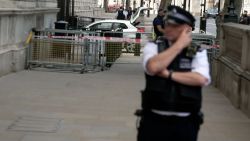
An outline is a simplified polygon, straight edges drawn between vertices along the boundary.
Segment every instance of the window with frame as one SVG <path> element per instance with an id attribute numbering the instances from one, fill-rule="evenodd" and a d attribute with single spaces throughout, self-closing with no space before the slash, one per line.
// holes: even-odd
<path id="1" fill-rule="evenodd" d="M 124 29 L 128 29 L 127 25 L 123 23 L 114 23 L 113 28 L 114 29 L 118 29 L 119 28 Z"/>
<path id="2" fill-rule="evenodd" d="M 111 29 L 112 27 L 112 23 L 105 22 L 103 23 L 98 23 L 90 27 L 91 30 L 106 29 Z"/>

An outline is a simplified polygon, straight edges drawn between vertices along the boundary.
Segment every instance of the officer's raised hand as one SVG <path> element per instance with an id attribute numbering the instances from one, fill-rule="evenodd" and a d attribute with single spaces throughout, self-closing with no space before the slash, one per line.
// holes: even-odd
<path id="1" fill-rule="evenodd" d="M 187 47 L 191 44 L 192 40 L 192 29 L 191 27 L 187 25 L 183 25 L 184 27 L 184 28 L 177 41 L 176 44 L 183 49 Z"/>
<path id="2" fill-rule="evenodd" d="M 154 75 L 158 75 L 167 74 L 165 69 L 169 66 L 179 53 L 191 43 L 192 39 L 191 35 L 191 31 L 192 27 L 186 24 L 182 25 L 174 25 L 168 24 L 165 28 L 165 36 L 168 40 L 170 44 L 172 44 L 169 48 L 155 56 L 150 59 L 147 64 L 147 69 L 150 74 Z M 165 72 L 165 73 L 163 72 L 164 70 Z"/>

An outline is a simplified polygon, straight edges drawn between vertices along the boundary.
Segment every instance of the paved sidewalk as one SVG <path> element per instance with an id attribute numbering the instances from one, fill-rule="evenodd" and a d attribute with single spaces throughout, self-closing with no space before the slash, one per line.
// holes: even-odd
<path id="1" fill-rule="evenodd" d="M 103 72 L 87 74 L 58 73 L 52 72 L 26 71 L 8 75 L 0 78 L 0 141 L 136 141 L 136 130 L 135 126 L 136 118 L 132 114 L 140 105 L 140 96 L 139 92 L 144 86 L 144 80 L 143 71 L 140 62 L 141 57 L 134 57 L 129 55 L 125 55 L 117 61 L 124 64 L 114 64 L 111 70 Z M 204 89 L 204 111 L 206 116 L 205 123 L 202 127 L 199 141 L 249 141 L 250 137 L 250 120 L 238 110 L 234 108 L 226 98 L 217 90 L 212 87 L 209 87 Z M 11 124 L 14 129 L 18 129 L 23 131 L 12 131 L 7 129 Z M 19 117 L 28 118 L 29 120 L 24 121 L 17 118 Z M 41 131 L 48 131 L 48 133 L 42 132 L 34 132 L 34 130 Z M 60 125 L 59 128 L 54 128 L 54 125 Z M 29 132 L 25 131 L 29 128 Z"/>

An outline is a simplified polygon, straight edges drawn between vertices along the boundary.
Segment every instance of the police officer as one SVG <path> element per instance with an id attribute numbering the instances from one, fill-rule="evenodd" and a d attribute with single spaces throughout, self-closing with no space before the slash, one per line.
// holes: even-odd
<path id="1" fill-rule="evenodd" d="M 157 16 L 153 21 L 154 32 L 156 37 L 156 40 L 159 36 L 163 36 L 164 30 L 164 23 L 163 19 L 165 15 L 166 11 L 162 9 L 160 9 L 158 10 L 158 14 Z"/>
<path id="2" fill-rule="evenodd" d="M 250 24 L 250 19 L 248 15 L 248 11 L 244 10 L 244 12 L 240 18 L 240 22 L 238 23 L 248 25 Z"/>
<path id="3" fill-rule="evenodd" d="M 127 12 L 123 10 L 125 9 L 122 7 L 120 7 L 117 12 L 117 14 L 116 19 L 119 20 L 125 20 L 127 16 Z"/>
<path id="4" fill-rule="evenodd" d="M 146 87 L 142 94 L 142 106 L 143 110 L 140 114 L 141 118 L 138 130 L 138 134 L 137 141 L 196 141 L 199 129 L 202 122 L 202 113 L 200 112 L 202 101 L 202 87 L 210 84 L 209 65 L 207 55 L 207 51 L 199 49 L 198 47 L 190 46 L 192 39 L 191 33 L 195 26 L 195 18 L 190 13 L 179 7 L 175 6 L 169 6 L 165 21 L 164 37 L 160 37 L 155 42 L 151 42 L 146 45 L 144 49 L 144 53 L 143 64 L 146 76 Z"/>

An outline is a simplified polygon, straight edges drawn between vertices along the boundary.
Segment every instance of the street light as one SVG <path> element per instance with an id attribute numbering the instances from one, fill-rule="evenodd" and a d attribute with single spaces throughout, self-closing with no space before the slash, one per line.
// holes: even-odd
<path id="1" fill-rule="evenodd" d="M 206 13 L 206 0 L 204 0 L 204 12 L 203 10 L 204 14 Z M 204 16 L 205 16 L 205 15 L 204 15 Z"/>
<path id="2" fill-rule="evenodd" d="M 75 13 L 75 0 L 72 0 L 72 17 L 74 17 Z"/>
<path id="3" fill-rule="evenodd" d="M 183 5 L 183 9 L 187 10 L 186 9 L 186 0 L 184 0 Z"/>
<path id="4" fill-rule="evenodd" d="M 143 7 L 144 2 L 142 1 L 144 0 L 141 0 L 140 7 Z"/>
<path id="5" fill-rule="evenodd" d="M 136 0 L 134 0 L 133 3 L 133 9 L 137 8 L 136 7 Z"/>
<path id="6" fill-rule="evenodd" d="M 218 5 L 218 15 L 220 13 L 221 5 L 221 0 L 219 0 Z"/>
<path id="7" fill-rule="evenodd" d="M 150 10 L 148 10 L 147 13 L 147 17 L 150 17 Z M 148 8 L 150 8 L 151 0 L 149 0 Z"/>
<path id="8" fill-rule="evenodd" d="M 191 0 L 189 0 L 188 5 L 188 10 L 190 13 L 191 7 Z"/>
<path id="9" fill-rule="evenodd" d="M 207 19 L 205 12 L 206 14 L 206 0 L 202 1 L 205 3 L 201 3 L 201 10 L 200 17 L 201 15 L 200 20 L 200 32 L 205 32 L 206 34 L 206 17 Z M 202 10 L 203 8 L 203 12 Z"/>

